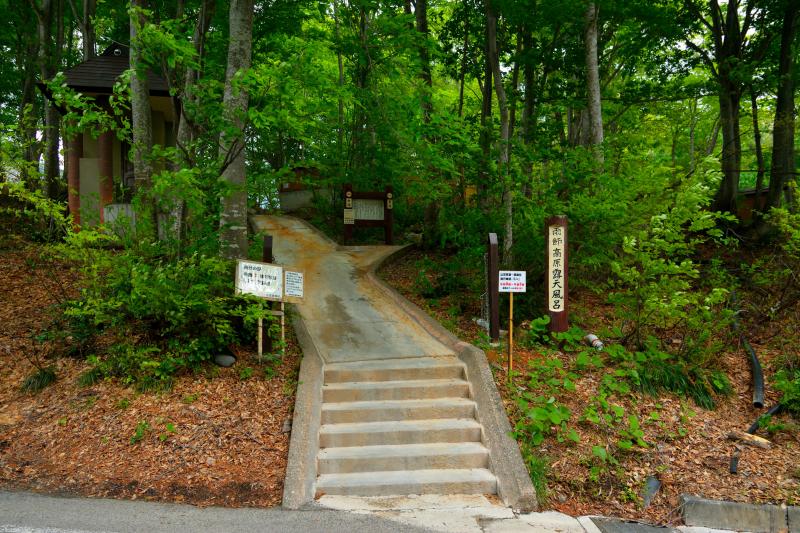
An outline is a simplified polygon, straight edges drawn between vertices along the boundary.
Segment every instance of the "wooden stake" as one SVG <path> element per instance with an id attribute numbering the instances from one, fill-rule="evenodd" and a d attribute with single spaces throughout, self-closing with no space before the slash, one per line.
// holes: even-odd
<path id="1" fill-rule="evenodd" d="M 285 350 L 285 314 L 284 303 L 282 300 L 280 303 L 281 315 L 280 314 L 281 331 L 281 337 L 282 345 L 284 345 L 284 352 Z"/>
<path id="2" fill-rule="evenodd" d="M 262 343 L 263 337 L 263 321 L 261 316 L 259 316 L 258 321 L 258 356 L 259 362 L 262 358 L 263 354 L 263 347 Z"/>
<path id="3" fill-rule="evenodd" d="M 508 333 L 509 337 L 509 349 L 508 368 L 507 372 L 509 383 L 511 382 L 512 378 L 511 374 L 513 367 L 513 293 L 512 291 L 509 295 L 510 308 L 509 313 L 509 329 Z"/>

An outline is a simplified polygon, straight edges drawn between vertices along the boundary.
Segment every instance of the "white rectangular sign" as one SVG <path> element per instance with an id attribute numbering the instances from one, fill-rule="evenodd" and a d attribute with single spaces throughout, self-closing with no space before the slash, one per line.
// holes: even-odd
<path id="1" fill-rule="evenodd" d="M 354 218 L 357 220 L 376 220 L 380 221 L 384 220 L 384 201 L 379 199 L 353 199 Z"/>
<path id="2" fill-rule="evenodd" d="M 559 312 L 564 310 L 565 304 L 565 300 L 564 288 L 565 242 L 562 226 L 556 225 L 551 225 L 548 229 L 549 263 L 547 267 L 548 276 L 547 277 L 548 307 L 550 312 Z"/>
<path id="3" fill-rule="evenodd" d="M 342 211 L 344 211 L 343 218 L 343 223 L 346 225 L 350 224 L 354 224 L 355 219 L 354 210 L 351 208 L 346 208 Z"/>
<path id="4" fill-rule="evenodd" d="M 281 266 L 271 264 L 252 261 L 239 260 L 237 263 L 236 280 L 236 287 L 237 293 L 241 293 L 252 294 L 270 300 L 281 301 L 283 296 L 283 270 Z"/>
<path id="5" fill-rule="evenodd" d="M 522 293 L 526 292 L 526 271 L 499 271 L 499 292 L 512 293 Z"/>
<path id="6" fill-rule="evenodd" d="M 287 271 L 284 272 L 285 276 L 285 296 L 287 297 L 303 298 L 304 286 L 304 277 L 302 272 Z"/>

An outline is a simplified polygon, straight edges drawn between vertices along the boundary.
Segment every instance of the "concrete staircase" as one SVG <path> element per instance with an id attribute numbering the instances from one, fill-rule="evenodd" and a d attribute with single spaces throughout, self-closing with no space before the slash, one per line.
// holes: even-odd
<path id="1" fill-rule="evenodd" d="M 482 443 L 482 428 L 475 418 L 477 405 L 470 399 L 470 389 L 465 377 L 465 367 L 456 357 L 446 356 L 380 360 L 327 364 L 324 369 L 316 490 L 317 496 L 325 494 L 366 496 L 416 494 L 476 494 L 497 493 L 497 480 L 489 469 L 489 453 Z"/>

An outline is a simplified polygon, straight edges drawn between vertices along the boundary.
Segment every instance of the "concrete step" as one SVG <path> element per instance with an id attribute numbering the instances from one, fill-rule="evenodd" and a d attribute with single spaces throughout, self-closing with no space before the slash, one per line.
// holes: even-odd
<path id="1" fill-rule="evenodd" d="M 479 494 L 496 493 L 497 483 L 495 476 L 486 469 L 461 469 L 435 470 L 422 470 L 336 474 L 324 474 L 319 476 L 316 487 L 316 497 L 324 494 L 370 496 L 420 494 Z"/>
<path id="2" fill-rule="evenodd" d="M 324 383 L 332 383 L 372 381 L 390 381 L 405 380 L 462 378 L 464 374 L 464 364 L 456 358 L 451 356 L 427 357 L 350 362 L 329 364 L 325 366 L 325 372 Z"/>
<path id="3" fill-rule="evenodd" d="M 408 380 L 361 382 L 347 382 L 326 384 L 322 386 L 323 396 L 323 402 L 341 402 L 425 399 L 452 397 L 469 397 L 469 385 L 467 381 L 460 379 L 428 379 L 426 380 Z"/>
<path id="4" fill-rule="evenodd" d="M 472 418 L 475 414 L 475 402 L 466 398 L 437 398 L 421 400 L 394 400 L 322 403 L 321 424 L 389 421 L 415 420 L 445 418 Z"/>
<path id="5" fill-rule="evenodd" d="M 323 474 L 410 470 L 488 468 L 489 452 L 480 442 L 464 442 L 462 443 L 440 443 L 326 448 L 319 451 L 318 458 L 318 473 Z"/>
<path id="6" fill-rule="evenodd" d="M 331 424 L 325 424 L 320 427 L 319 438 L 319 448 L 361 446 L 411 444 L 442 442 L 481 442 L 481 426 L 473 419 L 439 419 L 431 420 L 378 422 Z"/>

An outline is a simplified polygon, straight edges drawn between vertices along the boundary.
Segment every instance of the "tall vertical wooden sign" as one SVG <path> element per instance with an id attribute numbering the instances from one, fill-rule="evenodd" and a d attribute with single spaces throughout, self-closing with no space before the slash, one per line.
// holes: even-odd
<path id="1" fill-rule="evenodd" d="M 561 215 L 548 218 L 546 222 L 546 248 L 547 252 L 546 273 L 546 303 L 550 320 L 549 328 L 551 332 L 562 332 L 568 330 L 568 253 L 567 216 Z"/>
<path id="2" fill-rule="evenodd" d="M 491 341 L 496 343 L 499 339 L 499 298 L 498 281 L 499 269 L 498 238 L 496 233 L 489 233 L 487 243 L 487 299 L 489 331 Z"/>

